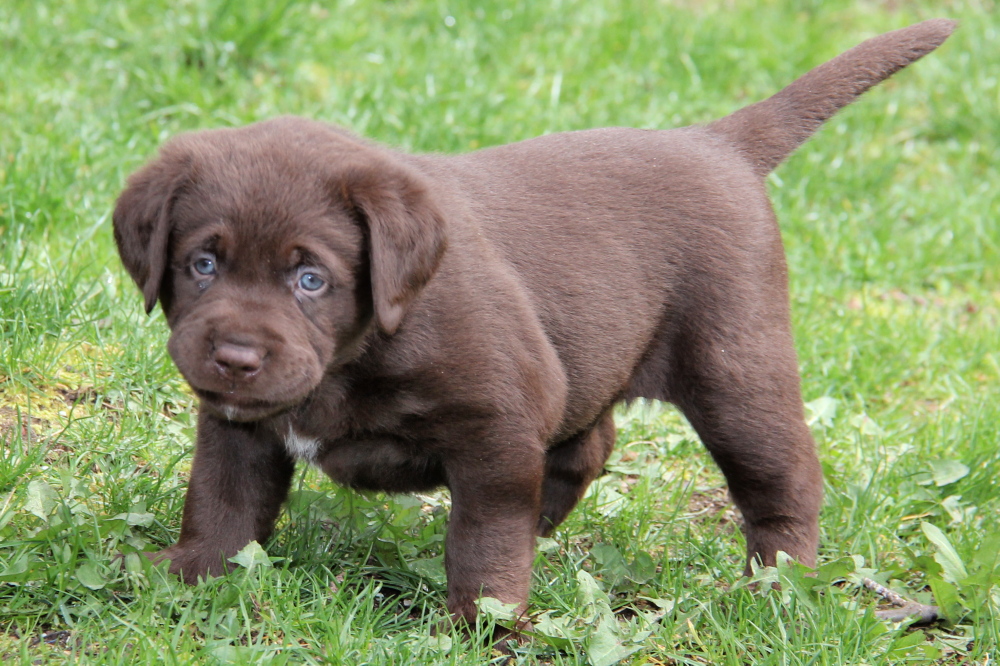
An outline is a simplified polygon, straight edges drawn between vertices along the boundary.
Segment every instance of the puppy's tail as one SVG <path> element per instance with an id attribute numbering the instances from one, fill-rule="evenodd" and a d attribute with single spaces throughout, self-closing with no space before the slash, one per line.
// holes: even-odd
<path id="1" fill-rule="evenodd" d="M 754 164 L 755 171 L 762 177 L 767 175 L 803 143 L 827 120 L 870 88 L 940 46 L 957 26 L 955 21 L 944 19 L 932 19 L 870 39 L 810 71 L 770 98 L 739 110 L 709 125 L 707 129 L 723 135 L 738 146 Z"/>

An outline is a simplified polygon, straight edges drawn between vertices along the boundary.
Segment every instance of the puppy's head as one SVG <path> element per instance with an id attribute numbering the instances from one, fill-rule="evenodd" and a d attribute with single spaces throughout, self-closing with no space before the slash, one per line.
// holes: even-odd
<path id="1" fill-rule="evenodd" d="M 168 348 L 179 369 L 210 411 L 232 420 L 249 421 L 262 419 L 302 402 L 320 383 L 325 373 L 354 357 L 373 328 L 393 335 L 416 296 L 435 272 L 445 245 L 444 221 L 422 176 L 390 154 L 324 125 L 299 119 L 285 118 L 233 130 L 217 130 L 179 136 L 163 147 L 159 157 L 132 176 L 114 211 L 114 233 L 122 261 L 144 295 L 147 313 L 159 299 L 172 330 Z"/>

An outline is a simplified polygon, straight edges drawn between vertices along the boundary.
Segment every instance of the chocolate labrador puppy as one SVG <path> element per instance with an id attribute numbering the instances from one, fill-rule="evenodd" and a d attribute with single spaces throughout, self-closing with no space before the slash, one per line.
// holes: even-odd
<path id="1" fill-rule="evenodd" d="M 453 501 L 446 546 L 449 610 L 455 618 L 473 619 L 478 596 L 526 606 L 536 535 L 547 535 L 564 519 L 602 468 L 615 440 L 613 406 L 639 397 L 668 401 L 680 407 L 726 476 L 732 496 L 744 516 L 748 559 L 771 565 L 780 549 L 809 565 L 815 564 L 822 479 L 814 444 L 804 420 L 797 363 L 790 331 L 786 268 L 779 230 L 765 191 L 765 176 L 841 108 L 874 85 L 940 45 L 955 27 L 950 20 L 931 20 L 872 39 L 809 72 L 778 94 L 708 125 L 661 131 L 614 128 L 556 134 L 458 156 L 402 154 L 317 121 L 289 118 L 177 136 L 129 180 L 114 213 L 114 234 L 123 262 L 145 297 L 147 312 L 160 302 L 170 327 L 169 353 L 201 401 L 195 454 L 178 542 L 154 556 L 188 581 L 225 572 L 227 559 L 252 540 L 266 541 L 286 496 L 297 459 L 317 465 L 339 483 L 359 489 L 404 493 L 448 486 Z"/>

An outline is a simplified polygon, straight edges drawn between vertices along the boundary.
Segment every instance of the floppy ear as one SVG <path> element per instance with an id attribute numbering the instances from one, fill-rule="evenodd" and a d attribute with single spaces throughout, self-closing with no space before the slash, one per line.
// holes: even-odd
<path id="1" fill-rule="evenodd" d="M 170 216 L 171 208 L 176 195 L 186 178 L 186 166 L 164 158 L 160 158 L 144 167 L 130 177 L 124 192 L 119 196 L 113 216 L 114 236 L 122 262 L 144 295 L 146 314 L 151 312 L 160 295 L 162 282 L 168 261 L 168 243 L 171 229 Z"/>
<path id="2" fill-rule="evenodd" d="M 378 328 L 389 335 L 396 331 L 409 304 L 435 273 L 446 246 L 445 220 L 422 176 L 404 165 L 383 162 L 348 169 L 344 177 L 342 194 L 367 227 L 369 258 L 375 318 Z"/>

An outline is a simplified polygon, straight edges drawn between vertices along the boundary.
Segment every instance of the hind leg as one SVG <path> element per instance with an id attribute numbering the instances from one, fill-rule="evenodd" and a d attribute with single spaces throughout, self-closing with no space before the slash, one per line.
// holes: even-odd
<path id="1" fill-rule="evenodd" d="M 770 334 L 742 335 L 736 337 L 703 339 L 690 343 L 684 351 L 674 398 L 724 473 L 734 500 L 744 517 L 747 546 L 747 574 L 753 558 L 768 566 L 775 564 L 777 550 L 782 550 L 808 566 L 815 566 L 818 537 L 818 517 L 822 496 L 822 474 L 813 439 L 804 421 L 797 365 L 790 334 L 781 327 Z"/>
<path id="2" fill-rule="evenodd" d="M 612 413 L 609 409 L 591 429 L 575 436 L 549 450 L 546 455 L 545 473 L 542 497 L 542 510 L 537 532 L 541 536 L 548 536 L 566 517 L 582 497 L 589 485 L 600 473 L 615 443 L 615 431 Z"/>

